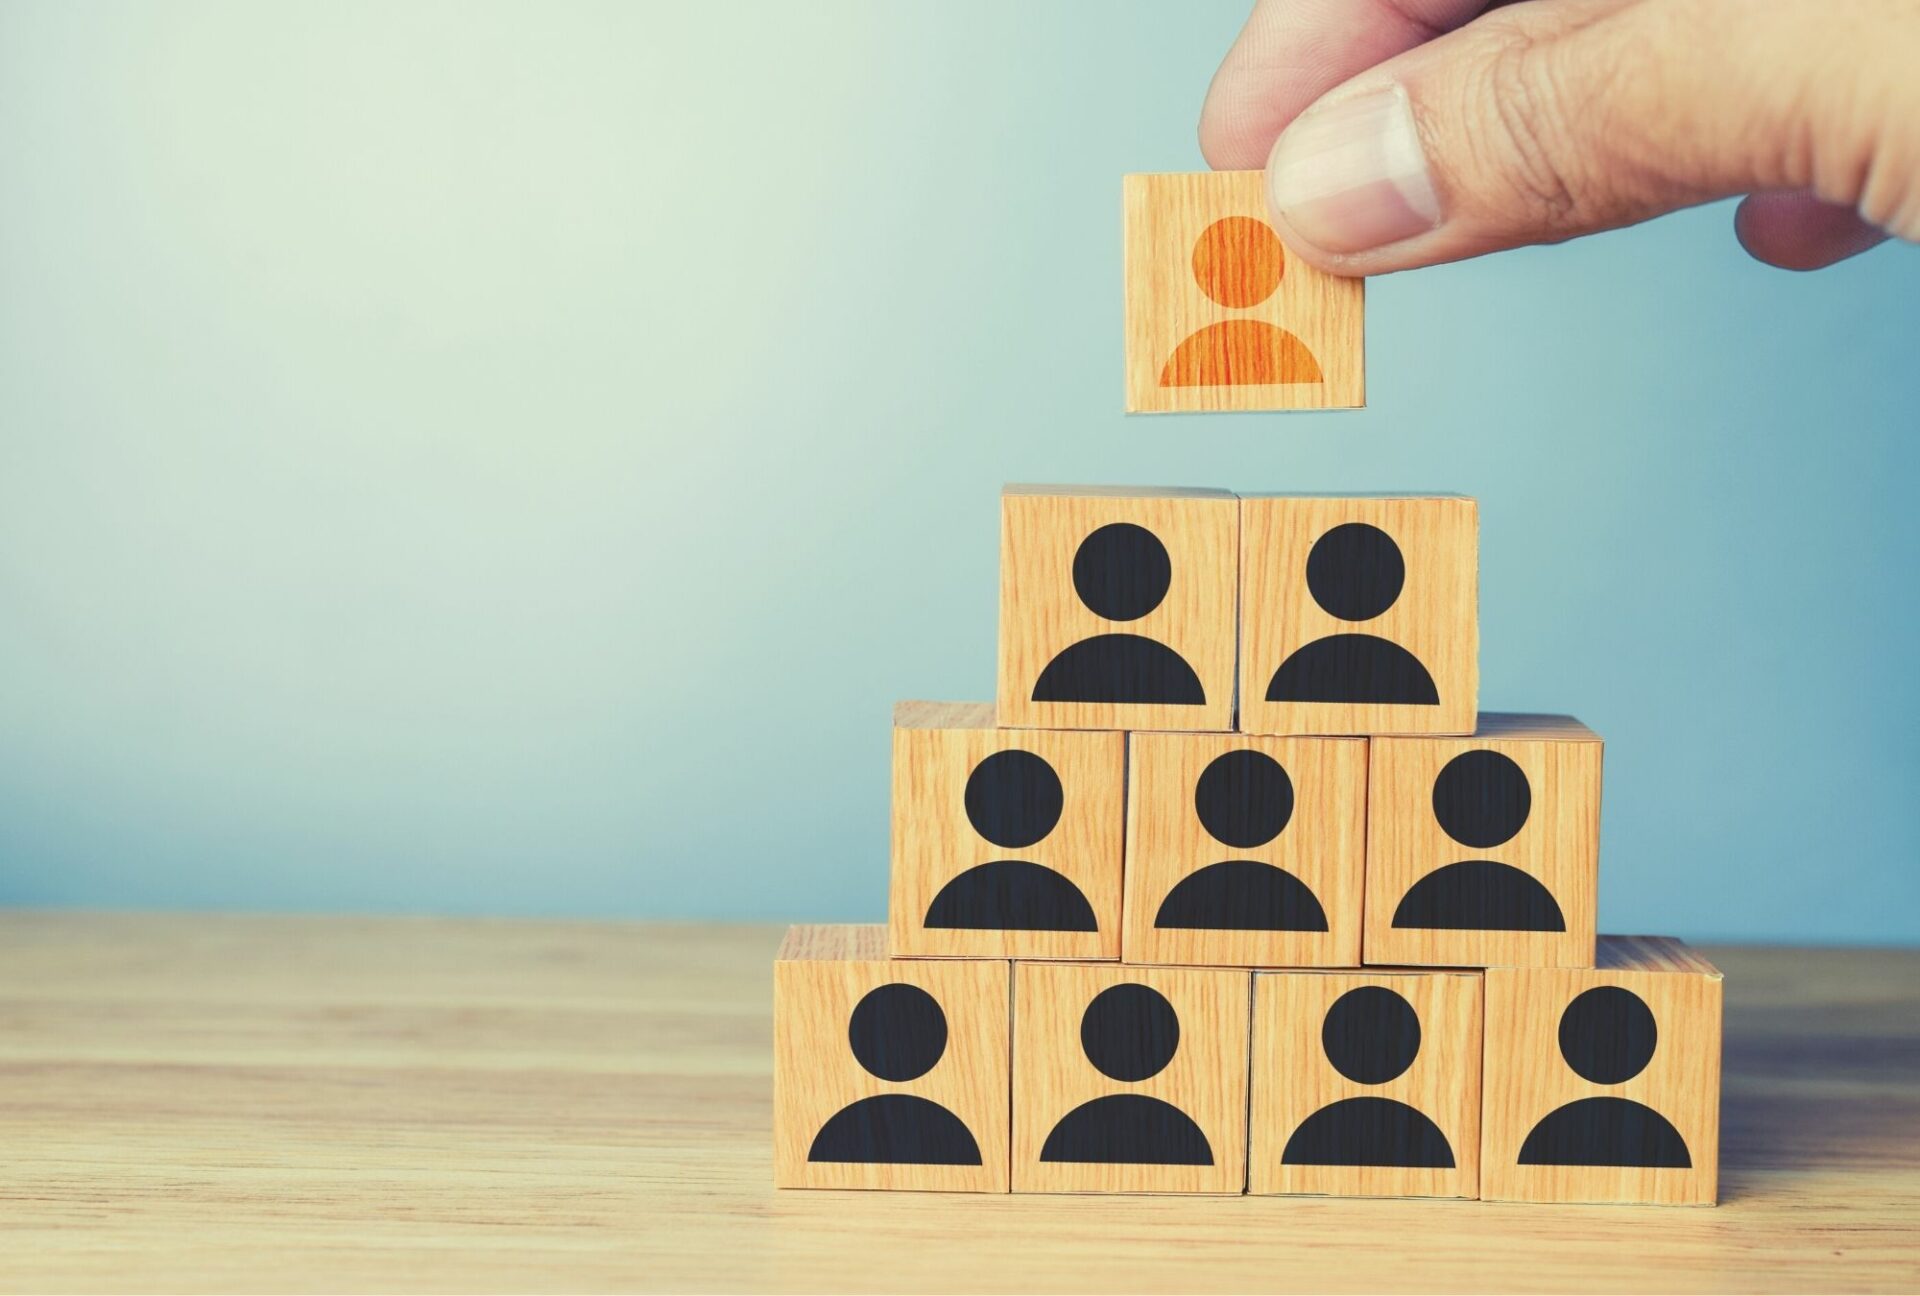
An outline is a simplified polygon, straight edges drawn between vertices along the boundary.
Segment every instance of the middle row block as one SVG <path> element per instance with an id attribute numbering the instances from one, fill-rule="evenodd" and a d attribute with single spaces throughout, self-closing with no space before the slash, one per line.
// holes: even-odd
<path id="1" fill-rule="evenodd" d="M 1361 962 L 1368 745 L 1365 740 L 1157 734 L 1135 734 L 1131 742 L 1122 918 L 1122 951 L 1130 961 L 1190 965 L 1259 966 L 1355 966 Z"/>
<path id="2" fill-rule="evenodd" d="M 1447 966 L 1591 966 L 1594 953 L 1602 744 L 1594 733 L 1568 717 L 1488 714 L 1472 736 L 1364 739 L 1000 729 L 989 704 L 901 703 L 895 714 L 890 941 L 894 956 L 1106 960 L 1159 964 L 1260 967 Z"/>

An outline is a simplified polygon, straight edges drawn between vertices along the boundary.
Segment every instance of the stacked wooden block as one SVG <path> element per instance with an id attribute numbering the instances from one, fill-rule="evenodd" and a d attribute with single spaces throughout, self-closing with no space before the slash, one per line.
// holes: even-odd
<path id="1" fill-rule="evenodd" d="M 1477 714 L 1477 506 L 1462 496 L 1236 496 L 1223 491 L 1010 487 L 1003 497 L 998 693 L 995 704 L 901 702 L 894 717 L 892 870 L 888 927 L 795 927 L 776 963 L 775 1169 L 780 1186 L 994 1191 L 1291 1193 L 1711 1204 L 1716 1199 L 1721 992 L 1719 972 L 1677 940 L 1595 936 L 1602 741 L 1567 716 Z"/>

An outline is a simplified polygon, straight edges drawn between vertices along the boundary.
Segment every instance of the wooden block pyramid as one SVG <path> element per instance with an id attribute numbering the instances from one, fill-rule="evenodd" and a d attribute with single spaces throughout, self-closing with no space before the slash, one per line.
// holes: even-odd
<path id="1" fill-rule="evenodd" d="M 775 961 L 775 1182 L 781 1187 L 1005 1192 L 1299 1194 L 1711 1205 L 1717 1197 L 1722 982 L 1717 969 L 1676 939 L 1596 935 L 1602 740 L 1570 716 L 1478 713 L 1477 503 L 1457 495 L 1235 495 L 1222 490 L 1009 486 L 1003 494 L 997 698 L 991 703 L 900 702 L 894 712 L 891 890 L 888 925 L 794 927 Z"/>

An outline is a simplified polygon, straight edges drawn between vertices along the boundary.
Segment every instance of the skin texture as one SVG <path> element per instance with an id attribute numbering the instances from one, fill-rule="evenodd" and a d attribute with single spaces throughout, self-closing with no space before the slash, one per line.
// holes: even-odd
<path id="1" fill-rule="evenodd" d="M 1642 221 L 1675 209 L 1745 193 L 1734 223 L 1742 246 L 1763 262 L 1789 269 L 1815 269 L 1859 253 L 1891 236 L 1920 242 L 1920 0 L 1531 0 L 1489 8 L 1476 0 L 1260 0 L 1212 82 L 1199 124 L 1202 152 L 1216 169 L 1266 167 L 1277 227 L 1299 254 L 1336 274 L 1372 275 L 1569 238 Z M 1411 178 L 1327 197 L 1329 142 L 1411 111 L 1401 155 L 1413 157 Z"/>

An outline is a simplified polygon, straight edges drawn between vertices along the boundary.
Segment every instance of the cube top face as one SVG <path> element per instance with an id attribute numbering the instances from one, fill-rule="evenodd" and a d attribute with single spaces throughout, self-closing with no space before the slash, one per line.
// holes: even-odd
<path id="1" fill-rule="evenodd" d="M 819 960 L 880 962 L 888 957 L 886 928 L 878 924 L 803 924 L 790 926 L 776 955 L 776 963 Z"/>
<path id="2" fill-rule="evenodd" d="M 1107 730 L 1230 730 L 1232 726 L 1237 625 L 1238 501 L 1228 493 L 1063 488 L 1010 488 L 1003 494 L 997 718 L 1003 726 Z"/>
<path id="3" fill-rule="evenodd" d="M 897 708 L 893 743 L 892 856 L 889 913 L 891 952 L 898 957 L 1000 957 L 1109 960 L 1119 958 L 1124 820 L 1125 735 L 1117 732 L 1001 729 L 975 723 L 956 727 L 898 726 L 902 709 L 910 719 L 938 716 L 965 721 L 993 708 L 983 705 L 914 703 Z"/>
<path id="4" fill-rule="evenodd" d="M 995 706 L 989 702 L 944 702 L 908 700 L 896 703 L 893 712 L 893 726 L 897 729 L 989 729 L 996 726 Z"/>
<path id="5" fill-rule="evenodd" d="M 1221 969 L 1127 967 L 1112 965 L 1020 963 L 1015 965 L 1013 1189 L 1034 1192 L 1164 1192 L 1239 1193 L 1245 1181 L 1249 974 Z"/>
<path id="6" fill-rule="evenodd" d="M 1457 972 L 1280 972 L 1255 975 L 1249 1170 L 1249 1191 L 1369 1196 L 1476 1197 L 1478 1192 L 1482 1003 L 1480 974 Z"/>
<path id="7" fill-rule="evenodd" d="M 1477 575 L 1477 503 L 1460 496 L 1271 496 L 1242 498 L 1241 507 L 1241 579 L 1240 722 L 1246 732 L 1281 734 L 1468 734 L 1474 728 L 1478 686 Z"/>
<path id="8" fill-rule="evenodd" d="M 1356 966 L 1360 963 L 1366 828 L 1367 743 L 1358 739 L 1265 737 L 1204 734 L 1135 734 L 1129 747 L 1123 958 L 1128 963 L 1231 966 Z"/>
<path id="9" fill-rule="evenodd" d="M 1367 963 L 1425 966 L 1592 966 L 1594 961 L 1600 803 L 1603 745 L 1595 734 L 1566 717 L 1488 717 L 1479 731 L 1501 737 L 1375 739 L 1370 747 L 1364 958 Z"/>
<path id="10" fill-rule="evenodd" d="M 881 941 L 881 928 L 794 930 L 775 965 L 775 1182 L 778 1187 L 901 1189 L 1002 1192 L 1008 1189 L 1010 968 L 1004 961 L 922 963 L 837 955 L 836 951 L 869 951 Z"/>
<path id="11" fill-rule="evenodd" d="M 1599 967 L 1591 969 L 1490 969 L 1486 974 L 1486 1044 L 1482 1195 L 1491 1200 L 1712 1205 L 1717 1197 L 1723 983 L 1718 971 L 1676 942 L 1644 942 L 1640 950 L 1614 949 L 1611 937 L 1602 939 Z"/>
<path id="12" fill-rule="evenodd" d="M 1128 175 L 1123 179 L 1127 412 L 1290 410 L 1364 406 L 1364 282 L 1325 274 L 1285 249 L 1268 220 L 1262 172 Z"/>

